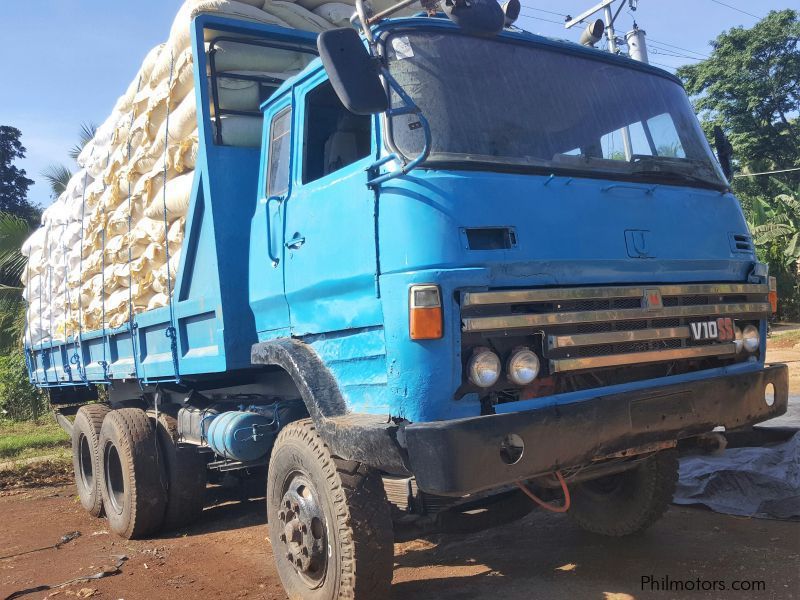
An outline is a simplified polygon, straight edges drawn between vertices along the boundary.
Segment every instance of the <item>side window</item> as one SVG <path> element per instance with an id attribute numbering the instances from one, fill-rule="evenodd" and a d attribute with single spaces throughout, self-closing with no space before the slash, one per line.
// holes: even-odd
<path id="1" fill-rule="evenodd" d="M 371 117 L 367 115 L 356 115 L 348 111 L 339 100 L 330 83 L 326 82 L 310 92 L 306 95 L 302 182 L 308 183 L 353 163 L 369 155 L 371 143 Z"/>
<path id="2" fill-rule="evenodd" d="M 274 116 L 270 127 L 268 157 L 267 184 L 267 196 L 278 196 L 283 195 L 288 191 L 291 136 L 291 108 L 287 107 Z"/>

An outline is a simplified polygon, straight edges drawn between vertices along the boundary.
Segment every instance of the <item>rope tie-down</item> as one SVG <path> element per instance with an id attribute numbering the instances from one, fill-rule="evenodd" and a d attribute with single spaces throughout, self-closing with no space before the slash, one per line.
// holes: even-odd
<path id="1" fill-rule="evenodd" d="M 168 99 L 165 123 L 165 144 L 164 149 L 162 198 L 163 204 L 163 216 L 165 239 L 165 248 L 168 304 L 170 319 L 170 323 L 164 333 L 169 340 L 176 383 L 180 383 L 181 379 L 179 371 L 178 348 L 177 332 L 175 324 L 175 315 L 172 284 L 171 274 L 169 244 L 169 231 L 167 203 L 168 152 L 169 140 L 170 104 Z M 169 81 L 169 87 L 171 88 L 174 75 L 175 58 L 173 53 L 171 57 Z"/>

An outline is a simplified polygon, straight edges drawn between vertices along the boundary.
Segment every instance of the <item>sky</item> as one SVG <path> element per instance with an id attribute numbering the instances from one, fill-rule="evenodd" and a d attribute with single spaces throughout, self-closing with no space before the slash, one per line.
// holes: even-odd
<path id="1" fill-rule="evenodd" d="M 76 143 L 81 122 L 102 123 L 135 75 L 149 49 L 166 40 L 172 20 L 182 0 L 1 0 L 0 23 L 3 27 L 4 46 L 3 77 L 0 87 L 0 125 L 11 125 L 21 130 L 28 157 L 18 163 L 35 182 L 28 194 L 32 202 L 46 207 L 50 202 L 49 191 L 40 174 L 51 163 L 62 163 L 77 170 L 66 152 Z M 637 11 L 631 11 L 626 0 L 617 0 L 626 3 L 616 23 L 617 34 L 621 36 L 631 28 L 634 20 L 646 31 L 651 62 L 672 70 L 677 66 L 701 60 L 710 53 L 709 43 L 721 32 L 737 26 L 751 27 L 771 10 L 790 8 L 800 9 L 800 0 L 639 0 Z M 581 26 L 566 31 L 563 26 L 564 14 L 575 16 L 594 5 L 599 0 L 521 0 L 523 9 L 517 25 L 531 32 L 574 40 L 580 36 Z"/>

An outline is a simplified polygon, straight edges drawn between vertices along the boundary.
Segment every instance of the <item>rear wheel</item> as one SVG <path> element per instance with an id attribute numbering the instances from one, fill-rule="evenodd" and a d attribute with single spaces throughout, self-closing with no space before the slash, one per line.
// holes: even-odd
<path id="1" fill-rule="evenodd" d="M 572 501 L 568 514 L 583 529 L 598 534 L 617 537 L 629 535 L 643 531 L 654 523 L 664 514 L 672 500 L 678 475 L 677 451 L 672 450 L 659 453 L 645 460 L 637 467 L 627 471 L 576 484 L 570 490 Z"/>
<path id="2" fill-rule="evenodd" d="M 171 530 L 183 527 L 195 521 L 201 516 L 204 506 L 207 477 L 206 462 L 193 446 L 182 447 L 178 443 L 177 421 L 172 417 L 164 413 L 159 413 L 158 419 L 152 419 L 157 431 L 159 448 L 164 459 L 167 483 L 167 500 L 162 529 Z"/>
<path id="3" fill-rule="evenodd" d="M 104 418 L 110 409 L 107 405 L 99 404 L 83 405 L 78 411 L 73 424 L 72 437 L 72 455 L 76 486 L 81 504 L 92 516 L 98 517 L 102 515 L 103 509 L 101 486 L 102 478 L 100 466 L 99 445 L 99 435 Z"/>
<path id="4" fill-rule="evenodd" d="M 267 507 L 271 543 L 278 572 L 289 598 L 309 600 L 332 600 L 342 598 L 357 600 L 378 600 L 389 597 L 393 563 L 393 535 L 390 509 L 381 480 L 377 473 L 358 463 L 334 458 L 308 419 L 288 424 L 278 436 L 270 461 L 267 484 Z"/>
<path id="5" fill-rule="evenodd" d="M 166 489 L 166 476 L 162 458 L 156 444 L 156 431 L 151 421 L 143 410 L 135 408 L 125 408 L 110 412 L 104 420 L 100 435 L 100 451 L 103 480 L 103 501 L 111 530 L 127 539 L 141 538 L 153 533 L 159 529 L 163 521 L 167 498 Z"/>

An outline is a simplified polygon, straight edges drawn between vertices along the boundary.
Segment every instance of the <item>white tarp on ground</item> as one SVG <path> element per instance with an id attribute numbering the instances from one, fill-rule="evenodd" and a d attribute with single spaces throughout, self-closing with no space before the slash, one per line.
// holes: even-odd
<path id="1" fill-rule="evenodd" d="M 676 504 L 702 504 L 717 512 L 742 516 L 781 519 L 800 519 L 800 431 L 785 442 L 764 447 L 747 447 L 726 449 L 721 455 L 689 456 L 681 459 L 679 480 L 674 500 Z"/>

